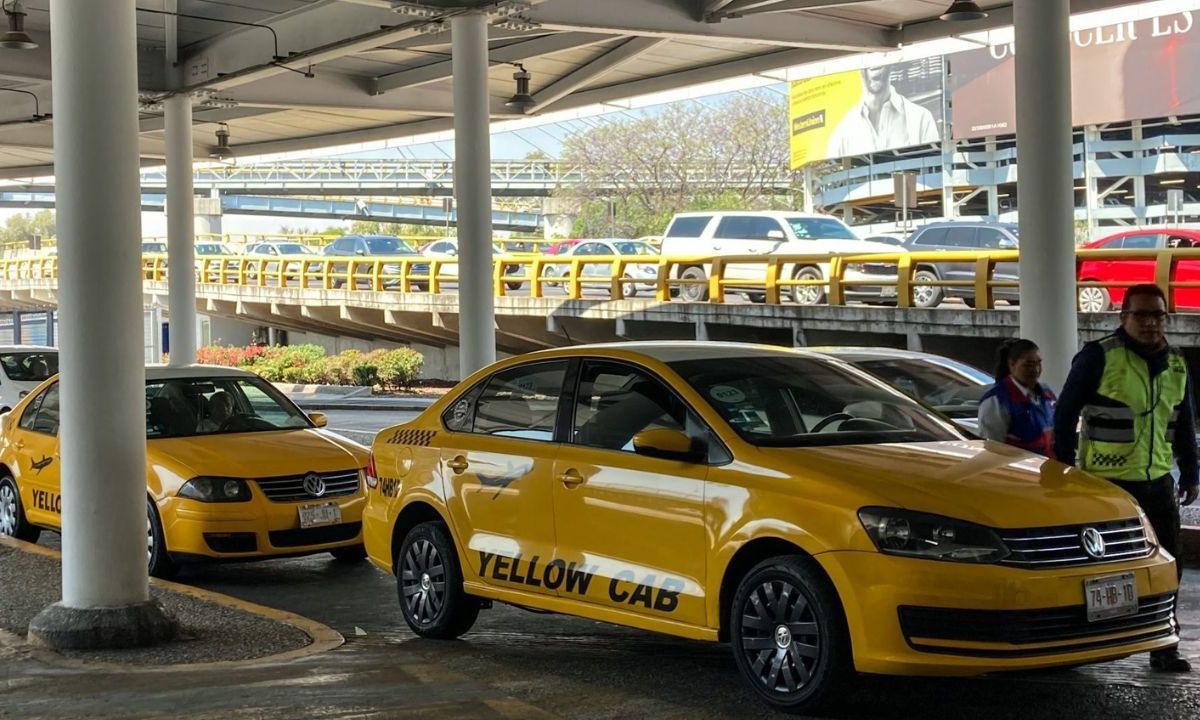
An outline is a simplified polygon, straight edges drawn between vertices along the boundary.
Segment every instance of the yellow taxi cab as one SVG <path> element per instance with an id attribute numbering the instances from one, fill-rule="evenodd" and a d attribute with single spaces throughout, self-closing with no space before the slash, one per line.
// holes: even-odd
<path id="1" fill-rule="evenodd" d="M 854 671 L 887 674 L 973 674 L 1097 662 L 1176 644 L 1174 558 L 1161 548 L 1134 499 L 1104 480 L 1005 445 L 968 439 L 952 422 L 847 363 L 815 353 L 754 345 L 661 342 L 582 346 L 510 358 L 478 372 L 411 422 L 380 432 L 367 469 L 364 539 L 372 563 L 396 576 L 402 613 L 414 633 L 446 639 L 468 632 L 481 608 L 498 601 L 697 639 L 730 642 L 740 672 L 763 699 L 781 710 L 808 711 L 834 698 Z"/>
<path id="2" fill-rule="evenodd" d="M 306 414 L 269 383 L 251 372 L 230 368 L 200 365 L 178 368 L 149 365 L 146 370 L 147 490 L 147 550 L 150 573 L 163 578 L 175 574 L 180 563 L 203 560 L 241 560 L 331 552 L 338 560 L 355 561 L 365 558 L 361 534 L 361 514 L 364 503 L 362 476 L 368 457 L 367 448 L 321 428 L 327 423 L 322 413 Z M 43 529 L 62 530 L 59 461 L 59 388 L 57 375 L 34 390 L 0 420 L 0 533 L 35 542 Z"/>

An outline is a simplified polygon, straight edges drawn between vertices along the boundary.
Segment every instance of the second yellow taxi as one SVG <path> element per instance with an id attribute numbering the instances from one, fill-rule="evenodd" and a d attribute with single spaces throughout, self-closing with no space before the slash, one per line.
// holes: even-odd
<path id="1" fill-rule="evenodd" d="M 502 361 L 473 375 L 415 420 L 379 433 L 368 469 L 364 537 L 371 561 L 396 577 L 403 616 L 415 633 L 449 639 L 467 631 L 490 599 L 692 638 L 731 643 L 736 666 L 761 698 L 784 711 L 807 711 L 837 696 L 854 671 L 889 674 L 974 674 L 1102 661 L 1175 644 L 1176 568 L 1132 498 L 1104 480 L 1004 445 L 968 439 L 952 422 L 852 366 L 819 354 L 760 346 L 713 343 L 631 343 L 547 351 Z"/>
<path id="2" fill-rule="evenodd" d="M 367 459 L 367 448 L 320 428 L 326 424 L 322 413 L 306 414 L 269 383 L 251 372 L 224 367 L 192 366 L 177 368 L 150 366 L 146 369 L 147 497 L 147 553 L 151 575 L 172 576 L 182 562 L 205 560 L 239 560 L 330 552 L 338 559 L 352 561 L 365 558 L 361 535 L 361 512 L 364 505 L 362 475 Z M 61 530 L 61 504 L 59 468 L 59 387 L 56 375 L 25 397 L 0 422 L 0 533 L 35 542 L 43 529 Z"/>

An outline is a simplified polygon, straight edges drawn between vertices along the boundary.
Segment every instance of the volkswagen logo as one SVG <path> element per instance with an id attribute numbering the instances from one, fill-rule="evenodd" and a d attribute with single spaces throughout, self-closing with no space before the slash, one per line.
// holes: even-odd
<path id="1" fill-rule="evenodd" d="M 1105 555 L 1106 549 L 1104 538 L 1098 530 L 1092 527 L 1087 527 L 1080 532 L 1080 540 L 1082 547 L 1089 557 L 1096 559 L 1102 558 Z"/>
<path id="2" fill-rule="evenodd" d="M 324 480 L 317 473 L 308 473 L 303 480 L 303 488 L 308 494 L 314 497 L 320 497 L 325 494 L 326 488 Z"/>

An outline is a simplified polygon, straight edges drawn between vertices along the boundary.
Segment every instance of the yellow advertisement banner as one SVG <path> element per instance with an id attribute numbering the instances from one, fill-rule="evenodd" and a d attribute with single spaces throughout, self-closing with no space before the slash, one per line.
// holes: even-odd
<path id="1" fill-rule="evenodd" d="M 790 148 L 790 169 L 798 169 L 807 164 L 837 156 L 830 154 L 830 146 L 842 121 L 861 101 L 863 89 L 859 71 L 849 71 L 840 73 L 790 82 L 789 93 Z"/>

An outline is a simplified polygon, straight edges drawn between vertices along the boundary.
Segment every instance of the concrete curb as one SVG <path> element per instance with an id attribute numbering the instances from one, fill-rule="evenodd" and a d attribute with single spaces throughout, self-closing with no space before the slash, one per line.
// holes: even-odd
<path id="1" fill-rule="evenodd" d="M 294 627 L 309 636 L 312 642 L 305 647 L 250 659 L 164 665 L 139 665 L 81 660 L 64 656 L 48 648 L 29 643 L 19 636 L 0 629 L 0 645 L 20 648 L 42 662 L 60 667 L 79 669 L 103 669 L 137 673 L 191 672 L 200 669 L 225 669 L 243 667 L 258 663 L 288 661 L 306 657 L 338 648 L 345 642 L 344 637 L 335 630 L 323 624 L 296 614 L 260 605 L 204 589 L 150 577 L 150 583 L 164 589 L 235 609 Z M 0 535 L 0 543 L 18 550 L 38 554 L 61 561 L 60 551 Z"/>
<path id="2" fill-rule="evenodd" d="M 1200 527 L 1194 526 L 1183 526 L 1181 530 L 1181 552 L 1179 560 L 1185 567 L 1200 568 Z"/>

